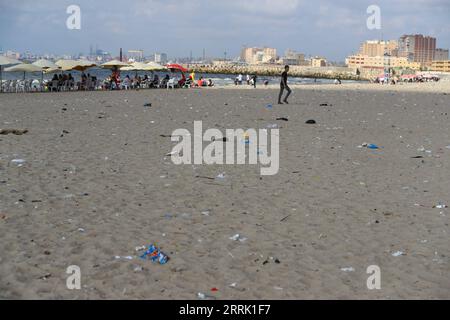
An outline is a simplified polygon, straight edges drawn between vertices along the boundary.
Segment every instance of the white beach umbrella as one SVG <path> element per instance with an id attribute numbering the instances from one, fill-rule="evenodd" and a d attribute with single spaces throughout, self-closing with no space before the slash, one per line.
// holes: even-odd
<path id="1" fill-rule="evenodd" d="M 107 69 L 111 69 L 125 67 L 131 66 L 129 65 L 131 64 L 127 63 L 117 60 L 113 60 L 102 64 L 101 67 Z"/>
<path id="2" fill-rule="evenodd" d="M 96 66 L 96 64 L 92 62 L 85 60 L 58 60 L 55 64 L 60 67 L 63 71 L 77 70 L 78 71 L 84 71 L 89 68 Z"/>
<path id="3" fill-rule="evenodd" d="M 132 66 L 123 67 L 122 66 L 121 71 L 150 71 L 154 70 L 152 67 L 147 64 L 139 62 L 135 62 L 130 65 Z"/>
<path id="4" fill-rule="evenodd" d="M 2 75 L 2 67 L 6 65 L 10 65 L 19 64 L 21 63 L 21 61 L 11 58 L 1 55 L 0 56 L 0 92 L 4 91 L 3 90 L 2 82 L 3 84 Z"/>
<path id="5" fill-rule="evenodd" d="M 153 61 L 149 62 L 146 64 L 152 68 L 151 70 L 166 70 L 167 68 L 155 62 L 151 62 Z"/>
<path id="6" fill-rule="evenodd" d="M 6 72 L 23 72 L 24 74 L 24 78 L 25 80 L 25 75 L 28 71 L 28 73 L 39 72 L 43 72 L 43 68 L 37 66 L 32 64 L 28 64 L 22 63 L 5 69 Z"/>
<path id="7" fill-rule="evenodd" d="M 40 67 L 45 70 L 50 69 L 55 69 L 59 67 L 54 63 L 51 61 L 45 59 L 41 59 L 31 63 L 34 65 Z"/>

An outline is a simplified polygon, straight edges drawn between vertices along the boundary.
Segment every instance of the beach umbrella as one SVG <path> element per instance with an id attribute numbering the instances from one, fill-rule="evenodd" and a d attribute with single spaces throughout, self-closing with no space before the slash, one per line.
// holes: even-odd
<path id="1" fill-rule="evenodd" d="M 48 60 L 44 59 L 40 59 L 32 63 L 34 65 L 40 67 L 45 70 L 50 69 L 55 69 L 59 67 L 54 63 Z"/>
<path id="2" fill-rule="evenodd" d="M 169 64 L 165 67 L 167 67 L 167 69 L 169 69 L 173 71 L 177 70 L 183 72 L 188 72 L 188 69 L 184 68 L 184 67 L 178 64 Z"/>
<path id="3" fill-rule="evenodd" d="M 21 63 L 21 64 L 10 67 L 5 69 L 6 72 L 23 72 L 24 76 L 24 81 L 25 79 L 25 75 L 28 71 L 28 73 L 38 72 L 42 72 L 43 70 L 42 68 L 32 64 L 27 64 Z"/>
<path id="4" fill-rule="evenodd" d="M 155 62 L 151 62 L 153 61 L 149 62 L 148 61 L 147 65 L 150 66 L 150 67 L 152 71 L 155 70 L 155 71 L 158 70 L 164 70 L 167 68 Z"/>
<path id="5" fill-rule="evenodd" d="M 84 71 L 89 68 L 96 66 L 96 64 L 92 62 L 85 60 L 58 60 L 55 64 L 60 67 L 63 71 L 68 71 L 73 70 L 80 71 Z"/>
<path id="6" fill-rule="evenodd" d="M 51 61 L 44 59 L 42 59 L 38 60 L 31 64 L 40 67 L 43 69 L 41 75 L 41 83 L 43 83 L 44 77 L 44 73 L 48 73 L 48 70 L 56 70 L 60 71 L 60 69 L 56 64 Z"/>
<path id="7" fill-rule="evenodd" d="M 131 66 L 121 67 L 120 70 L 123 71 L 150 71 L 154 70 L 150 65 L 143 63 L 139 62 L 135 62 L 130 65 Z"/>
<path id="8" fill-rule="evenodd" d="M 1 55 L 0 56 L 0 92 L 4 91 L 3 90 L 2 82 L 3 84 L 2 75 L 2 67 L 6 65 L 10 65 L 19 64 L 21 63 L 21 61 L 11 58 Z"/>
<path id="9" fill-rule="evenodd" d="M 113 60 L 102 64 L 101 67 L 107 69 L 111 69 L 125 67 L 131 66 L 129 65 L 131 64 L 127 63 L 117 60 Z"/>

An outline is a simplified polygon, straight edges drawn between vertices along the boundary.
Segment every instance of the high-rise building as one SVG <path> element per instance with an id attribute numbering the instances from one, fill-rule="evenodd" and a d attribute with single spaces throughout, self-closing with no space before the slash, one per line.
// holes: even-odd
<path id="1" fill-rule="evenodd" d="M 396 56 L 398 47 L 398 42 L 394 40 L 388 41 L 373 40 L 371 41 L 367 41 L 362 44 L 359 53 L 361 55 L 372 57 L 383 56 L 387 54 L 391 56 Z"/>
<path id="2" fill-rule="evenodd" d="M 437 50 L 436 48 L 435 54 L 434 61 L 445 61 L 449 60 L 449 49 L 442 49 L 438 48 Z"/>
<path id="3" fill-rule="evenodd" d="M 428 36 L 424 36 L 420 34 L 415 35 L 403 35 L 399 40 L 399 56 L 408 58 L 408 60 L 421 63 L 424 67 L 430 65 L 434 58 L 436 49 L 436 38 Z"/>

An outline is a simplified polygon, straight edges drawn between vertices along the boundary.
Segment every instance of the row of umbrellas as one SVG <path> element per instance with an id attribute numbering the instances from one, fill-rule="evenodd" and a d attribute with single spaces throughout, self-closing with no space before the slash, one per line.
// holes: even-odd
<path id="1" fill-rule="evenodd" d="M 2 66 L 13 65 L 13 66 L 3 70 L 7 72 L 24 72 L 24 79 L 26 73 L 41 72 L 43 77 L 43 73 L 48 73 L 55 72 L 76 70 L 77 71 L 84 71 L 98 65 L 88 60 L 60 60 L 54 63 L 48 60 L 42 59 L 31 64 L 23 63 L 21 61 L 4 56 L 0 56 L 0 83 L 2 83 Z M 176 71 L 187 72 L 187 69 L 178 64 L 170 64 L 165 67 L 155 62 L 143 63 L 141 62 L 127 63 L 117 60 L 114 60 L 101 64 L 100 67 L 106 69 L 119 69 L 122 71 L 155 71 L 168 69 L 172 71 Z"/>

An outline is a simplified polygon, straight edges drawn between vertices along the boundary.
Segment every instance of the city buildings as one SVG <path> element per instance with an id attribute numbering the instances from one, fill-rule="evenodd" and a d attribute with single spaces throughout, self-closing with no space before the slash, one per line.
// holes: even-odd
<path id="1" fill-rule="evenodd" d="M 434 61 L 442 61 L 449 60 L 449 50 L 447 49 L 443 49 L 437 48 L 435 52 Z"/>
<path id="2" fill-rule="evenodd" d="M 168 61 L 168 55 L 165 53 L 156 53 L 152 55 L 150 60 L 162 65 L 166 64 Z"/>
<path id="3" fill-rule="evenodd" d="M 401 57 L 406 57 L 410 61 L 418 62 L 425 66 L 430 66 L 434 58 L 436 49 L 436 38 L 429 36 L 424 36 L 420 34 L 414 35 L 404 35 L 400 37 L 399 42 L 399 48 L 398 55 Z"/>
<path id="4" fill-rule="evenodd" d="M 418 70 L 431 68 L 434 60 L 441 61 L 449 60 L 449 51 L 446 49 L 436 49 L 436 38 L 419 34 L 415 35 L 404 35 L 400 37 L 398 41 L 393 40 L 387 41 L 375 40 L 367 41 L 362 44 L 357 54 L 347 57 L 346 64 L 351 68 L 383 69 L 390 68 L 404 68 Z M 438 64 L 440 69 L 441 64 Z"/>
<path id="5" fill-rule="evenodd" d="M 142 50 L 128 50 L 128 58 L 133 61 L 136 62 L 143 62 L 144 60 L 144 51 Z"/>
<path id="6" fill-rule="evenodd" d="M 327 66 L 327 62 L 325 58 L 319 57 L 314 57 L 312 58 L 311 59 L 311 66 L 314 67 L 325 67 Z"/>
<path id="7" fill-rule="evenodd" d="M 347 66 L 351 68 L 358 69 L 366 68 L 369 69 L 378 69 L 383 70 L 386 66 L 392 68 L 401 68 L 406 69 L 421 70 L 421 64 L 417 62 L 410 62 L 407 58 L 403 57 L 379 56 L 372 57 L 365 55 L 354 55 L 347 57 L 346 62 Z"/>
<path id="8" fill-rule="evenodd" d="M 265 47 L 266 48 L 248 47 L 244 47 L 241 52 L 241 57 L 240 55 L 241 60 L 249 64 L 274 63 L 277 59 L 277 51 L 275 48 L 271 48 Z"/>
<path id="9" fill-rule="evenodd" d="M 359 53 L 360 55 L 372 57 L 383 56 L 387 54 L 391 56 L 396 56 L 398 51 L 398 42 L 394 40 L 389 41 L 371 40 L 372 41 L 367 41 L 362 44 Z"/>
<path id="10" fill-rule="evenodd" d="M 301 65 L 306 66 L 304 65 L 309 65 L 309 61 L 305 61 L 305 56 L 303 53 L 299 53 L 294 51 L 290 49 L 287 49 L 284 56 L 281 60 L 282 60 L 281 63 L 285 65 L 293 65 L 293 66 L 297 65 Z"/>
<path id="11" fill-rule="evenodd" d="M 444 60 L 442 61 L 433 61 L 431 67 L 431 71 L 446 72 L 450 72 L 450 60 Z"/>

